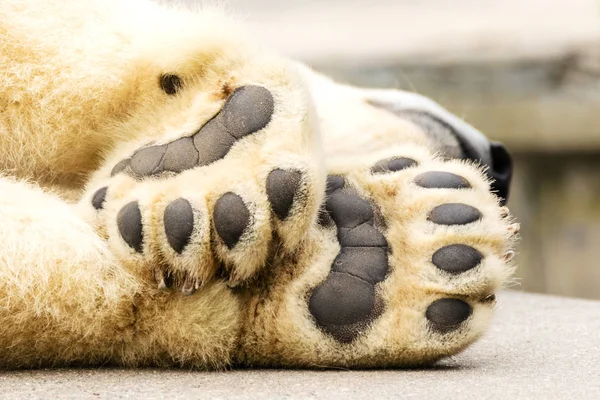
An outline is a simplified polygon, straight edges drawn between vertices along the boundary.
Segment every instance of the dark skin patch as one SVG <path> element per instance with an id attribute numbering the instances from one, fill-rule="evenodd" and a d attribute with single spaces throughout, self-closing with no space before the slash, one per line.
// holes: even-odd
<path id="1" fill-rule="evenodd" d="M 471 306 L 462 300 L 450 298 L 435 300 L 427 309 L 425 314 L 430 324 L 430 328 L 435 331 L 441 333 L 446 333 L 456 329 L 471 316 L 472 312 Z"/>
<path id="2" fill-rule="evenodd" d="M 342 191 L 345 179 L 336 176 L 328 178 L 329 197 L 326 203 L 326 211 L 337 227 L 337 235 L 342 249 L 331 266 L 331 272 L 325 280 L 312 291 L 309 301 L 309 310 L 313 316 L 318 327 L 341 343 L 350 343 L 366 330 L 375 318 L 383 312 L 383 304 L 377 295 L 375 285 L 384 280 L 388 272 L 388 244 L 383 235 L 373 225 L 374 214 L 372 205 L 355 194 Z"/>
<path id="3" fill-rule="evenodd" d="M 481 212 L 476 208 L 465 204 L 457 203 L 448 203 L 436 207 L 429 213 L 428 220 L 440 225 L 465 225 L 480 220 L 483 216 Z"/>
<path id="4" fill-rule="evenodd" d="M 416 177 L 414 181 L 418 186 L 425 188 L 436 188 L 459 189 L 471 188 L 470 183 L 464 178 L 458 175 L 449 172 L 439 171 L 433 171 L 429 172 L 426 172 Z"/>
<path id="5" fill-rule="evenodd" d="M 395 172 L 403 170 L 411 167 L 419 165 L 415 160 L 409 158 L 397 157 L 393 158 L 382 160 L 378 162 L 371 168 L 371 172 L 375 174 L 382 173 Z"/>
<path id="6" fill-rule="evenodd" d="M 164 92 L 169 95 L 175 95 L 183 86 L 182 80 L 179 76 L 172 74 L 164 74 L 159 77 L 159 85 Z"/>
<path id="7" fill-rule="evenodd" d="M 242 198 L 236 194 L 229 192 L 220 197 L 215 204 L 213 215 L 213 219 L 216 231 L 228 248 L 231 249 L 236 245 L 244 232 L 250 224 L 250 213 Z"/>
<path id="8" fill-rule="evenodd" d="M 133 201 L 124 206 L 119 212 L 117 216 L 117 225 L 122 238 L 126 243 L 138 253 L 142 253 L 143 238 L 142 227 L 142 220 L 138 202 L 137 201 Z"/>
<path id="9" fill-rule="evenodd" d="M 221 111 L 192 136 L 181 138 L 167 144 L 150 146 L 137 150 L 133 155 L 129 166 L 133 174 L 139 177 L 159 175 L 164 172 L 172 172 L 177 173 L 200 166 L 205 166 L 224 158 L 237 141 L 266 127 L 271 120 L 274 110 L 274 100 L 270 91 L 263 87 L 257 86 L 245 86 L 235 90 L 228 98 Z M 125 165 L 120 171 L 128 167 Z"/>
<path id="10" fill-rule="evenodd" d="M 482 253 L 472 247 L 462 244 L 454 244 L 440 248 L 434 253 L 432 259 L 432 263 L 437 267 L 452 274 L 459 274 L 467 271 L 475 267 L 480 264 L 484 257 Z"/>
<path id="11" fill-rule="evenodd" d="M 273 211 L 281 220 L 285 220 L 288 216 L 293 204 L 294 199 L 299 189 L 302 178 L 302 174 L 296 170 L 289 170 L 275 169 L 268 174 L 266 185 L 267 196 Z"/>
<path id="12" fill-rule="evenodd" d="M 102 209 L 104 204 L 107 192 L 108 187 L 104 187 L 102 188 L 101 188 L 95 192 L 92 198 L 92 204 L 95 209 L 98 210 Z"/>
<path id="13" fill-rule="evenodd" d="M 181 253 L 189 243 L 194 227 L 194 216 L 191 204 L 185 199 L 179 198 L 168 205 L 165 210 L 163 219 L 164 221 L 165 234 L 170 245 L 176 253 Z"/>

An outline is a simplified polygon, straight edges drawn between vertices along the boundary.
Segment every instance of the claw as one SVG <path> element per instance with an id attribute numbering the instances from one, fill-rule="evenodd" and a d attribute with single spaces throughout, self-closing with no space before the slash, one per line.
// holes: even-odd
<path id="1" fill-rule="evenodd" d="M 508 208 L 504 206 L 500 208 L 500 214 L 502 218 L 505 218 L 509 216 L 510 212 Z"/>
<path id="2" fill-rule="evenodd" d="M 492 294 L 486 297 L 481 300 L 479 300 L 483 303 L 495 303 L 496 299 L 496 298 L 495 294 Z"/>
<path id="3" fill-rule="evenodd" d="M 158 285 L 158 289 L 162 290 L 166 290 L 170 288 L 171 284 L 169 277 L 165 274 L 164 270 L 159 266 L 157 266 L 154 270 L 154 276 L 156 281 Z"/>
<path id="4" fill-rule="evenodd" d="M 519 233 L 520 229 L 520 224 L 518 223 L 514 223 L 508 227 L 508 231 L 512 233 L 512 234 L 516 234 Z"/>
<path id="5" fill-rule="evenodd" d="M 507 262 L 513 259 L 516 253 L 514 251 L 510 250 L 509 251 L 505 253 L 502 257 L 503 261 Z"/>
<path id="6" fill-rule="evenodd" d="M 181 290 L 184 295 L 187 296 L 194 294 L 199 287 L 199 283 L 197 279 L 187 274 Z"/>

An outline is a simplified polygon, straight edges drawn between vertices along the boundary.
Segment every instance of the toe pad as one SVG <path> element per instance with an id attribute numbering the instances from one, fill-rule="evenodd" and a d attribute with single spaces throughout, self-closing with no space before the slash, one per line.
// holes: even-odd
<path id="1" fill-rule="evenodd" d="M 164 215 L 164 227 L 167 240 L 172 248 L 178 253 L 182 252 L 189 242 L 193 231 L 194 223 L 194 217 L 191 204 L 185 199 L 179 198 L 168 205 L 165 210 Z"/>
<path id="2" fill-rule="evenodd" d="M 293 204 L 294 198 L 299 189 L 302 177 L 302 175 L 299 171 L 276 169 L 269 173 L 267 180 L 266 188 L 268 199 L 274 212 L 281 220 L 285 220 L 288 216 Z"/>
<path id="3" fill-rule="evenodd" d="M 434 253 L 432 259 L 433 264 L 440 269 L 453 274 L 457 274 L 462 273 L 474 268 L 482 262 L 483 256 L 479 251 L 472 247 L 461 244 L 453 244 L 441 248 Z"/>
<path id="4" fill-rule="evenodd" d="M 436 188 L 459 189 L 470 188 L 471 186 L 469 182 L 464 178 L 458 175 L 449 172 L 439 171 L 430 171 L 432 172 L 427 172 L 420 175 L 415 178 L 415 183 L 419 186 L 425 188 Z"/>
<path id="5" fill-rule="evenodd" d="M 236 194 L 229 192 L 226 193 L 216 202 L 213 214 L 214 225 L 217 232 L 229 249 L 231 249 L 235 246 L 246 229 L 250 224 L 250 213 L 242 198 Z"/>
<path id="6" fill-rule="evenodd" d="M 138 253 L 142 252 L 143 237 L 142 230 L 142 220 L 139 205 L 137 201 L 133 201 L 124 206 L 119 212 L 117 216 L 117 226 L 122 237 L 125 242 Z"/>
<path id="7" fill-rule="evenodd" d="M 427 308 L 426 317 L 429 321 L 432 329 L 437 332 L 444 333 L 451 331 L 459 327 L 472 313 L 471 306 L 460 299 L 446 298 L 444 299 L 436 300 Z"/>

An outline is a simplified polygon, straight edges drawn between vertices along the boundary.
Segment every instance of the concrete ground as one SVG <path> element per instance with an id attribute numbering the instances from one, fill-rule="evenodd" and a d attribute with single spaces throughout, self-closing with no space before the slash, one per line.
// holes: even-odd
<path id="1" fill-rule="evenodd" d="M 313 398 L 317 399 L 352 398 L 379 399 L 394 398 L 437 399 L 600 399 L 600 302 L 512 292 L 505 292 L 498 296 L 498 311 L 491 330 L 484 338 L 462 354 L 442 362 L 436 368 L 415 370 L 343 371 L 273 370 L 238 370 L 218 373 L 172 370 L 143 370 L 95 369 L 0 372 L 0 398 L 4 400 L 15 399 L 119 399 L 123 398 L 166 399 L 192 398 L 197 399 L 258 399 Z"/>

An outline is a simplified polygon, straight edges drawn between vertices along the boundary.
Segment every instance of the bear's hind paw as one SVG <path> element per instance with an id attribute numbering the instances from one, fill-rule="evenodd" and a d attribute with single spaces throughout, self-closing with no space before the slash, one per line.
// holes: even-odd
<path id="1" fill-rule="evenodd" d="M 483 333 L 495 304 L 495 293 L 512 273 L 512 247 L 518 227 L 490 190 L 490 185 L 478 168 L 459 160 L 443 161 L 432 157 L 420 148 L 404 147 L 365 157 L 355 164 L 364 166 L 348 170 L 329 168 L 335 174 L 328 177 L 327 196 L 320 220 L 321 226 L 314 229 L 302 255 L 296 256 L 296 276 L 292 279 L 273 279 L 274 285 L 258 296 L 247 313 L 251 326 L 244 340 L 242 359 L 252 364 L 308 366 L 375 367 L 426 364 L 460 351 Z M 283 265 L 274 269 L 274 274 L 285 269 Z"/>

